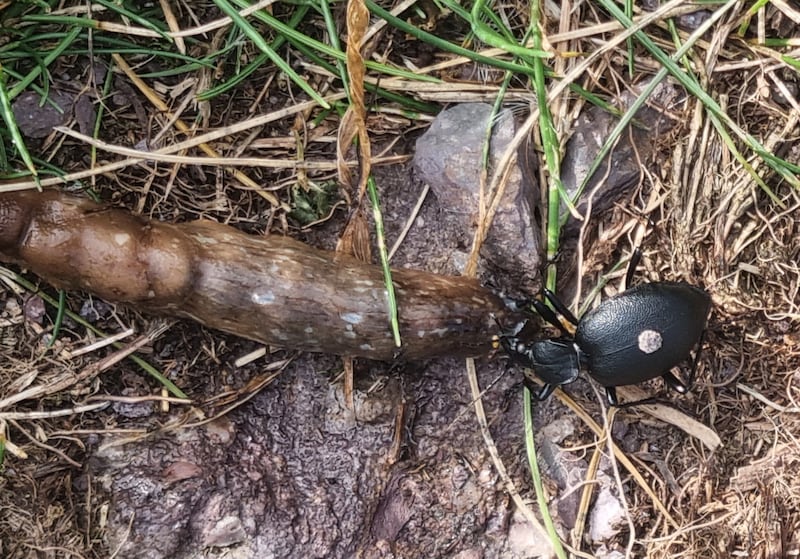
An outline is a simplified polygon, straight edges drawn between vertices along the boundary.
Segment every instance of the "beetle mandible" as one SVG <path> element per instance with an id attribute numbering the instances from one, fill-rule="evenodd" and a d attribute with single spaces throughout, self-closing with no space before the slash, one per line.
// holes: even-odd
<path id="1" fill-rule="evenodd" d="M 711 307 L 711 297 L 704 289 L 682 282 L 653 282 L 639 284 L 605 300 L 579 319 L 549 290 L 543 290 L 544 296 L 563 317 L 575 327 L 574 335 L 560 321 L 557 314 L 541 301 L 535 299 L 532 304 L 542 318 L 559 329 L 561 337 L 525 342 L 518 335 L 520 330 L 500 336 L 500 344 L 513 362 L 530 369 L 545 383 L 541 389 L 532 391 L 538 400 L 544 400 L 559 386 L 574 382 L 585 364 L 590 376 L 604 387 L 609 405 L 619 406 L 615 387 L 634 384 L 661 376 L 669 387 L 685 394 L 693 382 L 704 339 L 706 324 Z M 670 371 L 673 367 L 690 358 L 691 350 L 697 347 L 686 385 Z M 637 247 L 632 256 L 626 274 L 626 286 L 630 285 L 642 254 Z"/>

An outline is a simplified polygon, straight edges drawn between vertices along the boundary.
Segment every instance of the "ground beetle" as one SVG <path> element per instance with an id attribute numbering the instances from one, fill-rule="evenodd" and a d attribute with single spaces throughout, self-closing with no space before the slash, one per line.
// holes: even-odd
<path id="1" fill-rule="evenodd" d="M 574 335 L 569 332 L 555 313 L 541 301 L 533 301 L 533 306 L 542 317 L 561 331 L 561 337 L 528 342 L 519 337 L 520 330 L 500 337 L 500 344 L 509 355 L 512 362 L 531 369 L 545 384 L 541 389 L 533 391 L 537 399 L 544 400 L 559 386 L 573 382 L 578 376 L 582 365 L 586 366 L 591 377 L 605 387 L 608 403 L 618 405 L 615 387 L 638 383 L 661 376 L 668 386 L 684 394 L 692 384 L 704 337 L 706 322 L 711 306 L 710 296 L 704 289 L 681 282 L 653 282 L 634 286 L 606 300 L 578 320 L 552 292 L 544 289 L 544 296 L 563 317 L 575 326 Z M 697 346 L 687 385 L 680 381 L 671 371 L 673 367 L 686 360 Z M 638 248 L 632 256 L 626 275 L 626 286 L 630 284 L 641 256 Z"/>

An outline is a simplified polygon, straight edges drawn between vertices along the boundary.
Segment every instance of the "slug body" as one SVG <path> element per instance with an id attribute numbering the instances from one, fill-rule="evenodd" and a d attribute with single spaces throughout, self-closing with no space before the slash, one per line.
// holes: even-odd
<path id="1" fill-rule="evenodd" d="M 445 276 L 420 271 L 393 270 L 403 347 L 396 348 L 389 325 L 387 295 L 381 269 L 345 255 L 315 249 L 293 239 L 277 236 L 252 237 L 226 225 L 204 220 L 180 224 L 161 223 L 102 206 L 80 197 L 52 192 L 21 191 L 0 194 L 0 260 L 20 264 L 59 288 L 85 290 L 109 301 L 129 304 L 138 309 L 164 315 L 191 318 L 209 327 L 271 345 L 293 349 L 387 360 L 395 358 L 420 359 L 441 356 L 476 356 L 489 352 L 495 326 L 491 315 L 509 318 L 509 312 L 501 299 L 469 278 Z"/>

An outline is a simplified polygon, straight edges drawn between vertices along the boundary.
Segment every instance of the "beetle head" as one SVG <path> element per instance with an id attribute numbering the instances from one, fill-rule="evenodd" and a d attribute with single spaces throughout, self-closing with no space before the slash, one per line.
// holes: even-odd
<path id="1" fill-rule="evenodd" d="M 514 337 L 508 337 L 500 341 L 513 362 L 531 370 L 542 380 L 547 384 L 560 385 L 571 383 L 577 378 L 580 372 L 580 358 L 579 353 L 573 341 L 566 338 L 557 338 L 541 340 L 530 343 L 525 343 Z"/>

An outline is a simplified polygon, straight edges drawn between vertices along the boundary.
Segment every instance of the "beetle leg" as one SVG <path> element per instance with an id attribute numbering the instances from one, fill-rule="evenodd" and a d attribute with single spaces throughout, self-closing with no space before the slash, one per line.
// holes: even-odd
<path id="1" fill-rule="evenodd" d="M 557 385 L 549 384 L 544 384 L 538 392 L 534 392 L 535 398 L 539 401 L 543 401 L 547 399 L 554 391 Z"/>
<path id="2" fill-rule="evenodd" d="M 616 388 L 612 386 L 607 386 L 609 387 L 605 387 L 605 390 L 608 404 L 613 407 L 619 407 L 619 403 L 616 392 Z"/>
<path id="3" fill-rule="evenodd" d="M 619 403 L 620 402 L 614 403 L 609 402 L 610 405 L 621 409 L 633 407 L 647 404 L 658 403 L 658 399 L 654 397 L 648 397 L 642 399 L 629 402 Z"/>
<path id="4" fill-rule="evenodd" d="M 579 321 L 575 316 L 557 297 L 553 292 L 546 288 L 543 289 L 543 294 L 547 299 L 560 314 L 566 318 L 569 322 L 575 326 L 577 326 Z"/>
<path id="5" fill-rule="evenodd" d="M 557 385 L 553 384 L 545 384 L 540 387 L 530 378 L 525 375 L 523 377 L 523 384 L 531 393 L 536 401 L 542 401 L 547 399 L 554 391 Z"/>
<path id="6" fill-rule="evenodd" d="M 617 397 L 616 387 L 605 387 L 606 395 L 609 406 L 621 409 L 657 402 L 656 397 L 648 397 L 638 400 L 628 402 L 620 403 Z"/>
<path id="7" fill-rule="evenodd" d="M 694 358 L 693 358 L 691 367 L 686 385 L 689 390 L 693 386 L 695 381 L 696 371 L 699 360 L 702 353 L 703 346 L 706 333 L 706 330 L 703 330 L 700 336 Z"/>
<path id="8" fill-rule="evenodd" d="M 689 387 L 676 377 L 672 372 L 668 371 L 662 375 L 662 377 L 666 384 L 672 389 L 681 394 L 687 394 Z"/>
<path id="9" fill-rule="evenodd" d="M 636 247 L 633 251 L 631 256 L 629 262 L 626 274 L 625 285 L 625 289 L 629 289 L 632 285 L 633 277 L 638 266 L 641 260 L 642 252 L 640 247 Z"/>
<path id="10" fill-rule="evenodd" d="M 676 377 L 673 373 L 669 371 L 663 374 L 662 377 L 667 385 L 672 389 L 681 394 L 685 394 L 691 389 L 695 382 L 696 372 L 699 361 L 701 355 L 706 332 L 706 330 L 703 330 L 700 336 L 694 358 L 693 358 L 689 374 L 686 382 L 683 382 Z"/>
<path id="11" fill-rule="evenodd" d="M 543 319 L 560 330 L 563 336 L 567 337 L 571 337 L 572 335 L 564 326 L 558 318 L 554 311 L 538 300 L 533 300 L 531 304 Z"/>

